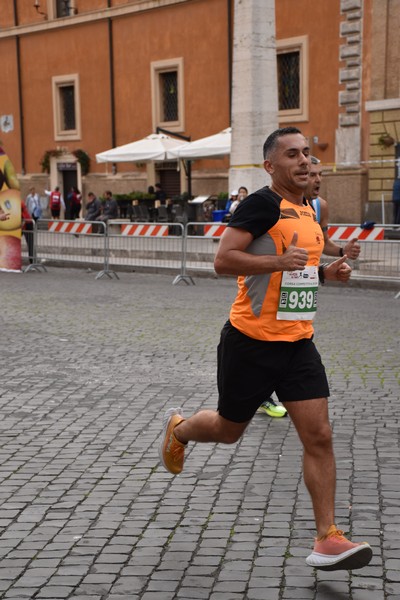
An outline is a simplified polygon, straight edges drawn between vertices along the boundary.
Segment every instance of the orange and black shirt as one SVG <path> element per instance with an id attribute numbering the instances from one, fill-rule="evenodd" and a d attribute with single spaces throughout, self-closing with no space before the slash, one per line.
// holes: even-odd
<path id="1" fill-rule="evenodd" d="M 267 186 L 248 196 L 240 203 L 227 226 L 243 229 L 251 233 L 254 239 L 245 251 L 258 255 L 282 255 L 289 245 L 295 232 L 299 233 L 297 246 L 308 250 L 308 266 L 318 267 L 324 244 L 323 234 L 313 209 L 305 199 L 303 206 L 294 204 L 282 198 Z M 251 338 L 267 341 L 295 341 L 306 338 L 311 338 L 313 334 L 312 320 L 278 320 L 277 316 L 282 277 L 282 271 L 264 274 L 238 277 L 238 292 L 230 313 L 230 321 L 234 327 Z"/>

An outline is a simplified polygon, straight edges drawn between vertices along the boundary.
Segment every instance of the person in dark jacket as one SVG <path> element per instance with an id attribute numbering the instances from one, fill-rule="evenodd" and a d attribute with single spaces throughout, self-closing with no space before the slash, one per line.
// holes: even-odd
<path id="1" fill-rule="evenodd" d="M 105 200 L 102 206 L 102 212 L 100 216 L 95 220 L 106 222 L 111 219 L 118 219 L 118 205 L 116 201 L 112 196 L 112 191 L 106 191 L 104 195 Z"/>
<path id="2" fill-rule="evenodd" d="M 95 195 L 93 192 L 88 192 L 88 201 L 86 205 L 86 212 L 85 221 L 95 221 L 100 216 L 101 212 L 101 203 L 99 199 Z"/>

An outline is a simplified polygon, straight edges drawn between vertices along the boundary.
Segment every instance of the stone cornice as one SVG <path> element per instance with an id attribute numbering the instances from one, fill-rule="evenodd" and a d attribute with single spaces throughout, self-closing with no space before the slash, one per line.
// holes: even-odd
<path id="1" fill-rule="evenodd" d="M 369 112 L 387 110 L 395 110 L 400 108 L 400 98 L 392 98 L 390 99 L 384 99 L 380 100 L 368 101 L 365 104 L 365 109 Z"/>
<path id="2" fill-rule="evenodd" d="M 45 20 L 38 22 L 0 30 L 0 39 L 11 38 L 18 36 L 22 36 L 41 32 L 45 32 L 66 27 L 72 27 L 88 23 L 96 22 L 108 19 L 113 19 L 124 16 L 170 6 L 173 5 L 186 3 L 196 1 L 194 0 L 138 0 L 137 2 L 121 6 L 108 8 L 81 14 L 49 20 Z"/>

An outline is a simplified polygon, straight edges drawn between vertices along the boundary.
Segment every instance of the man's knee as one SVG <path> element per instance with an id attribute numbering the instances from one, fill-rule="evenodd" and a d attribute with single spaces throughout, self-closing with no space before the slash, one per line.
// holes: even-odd
<path id="1" fill-rule="evenodd" d="M 243 434 L 247 426 L 247 423 L 236 423 L 228 420 L 221 417 L 218 424 L 218 430 L 219 428 L 218 437 L 220 442 L 226 444 L 233 444 L 237 442 Z"/>
<path id="2" fill-rule="evenodd" d="M 333 441 L 332 430 L 328 423 L 316 430 L 306 437 L 304 441 L 304 446 L 307 451 L 313 453 L 325 452 L 331 450 L 333 445 Z"/>

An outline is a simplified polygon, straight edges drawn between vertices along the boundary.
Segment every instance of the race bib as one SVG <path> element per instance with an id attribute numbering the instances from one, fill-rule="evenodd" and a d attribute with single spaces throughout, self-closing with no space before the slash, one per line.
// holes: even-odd
<path id="1" fill-rule="evenodd" d="M 318 267 L 314 266 L 307 266 L 304 270 L 288 271 L 283 272 L 282 277 L 277 315 L 277 320 L 312 320 L 316 313 L 317 307 L 318 281 Z"/>

